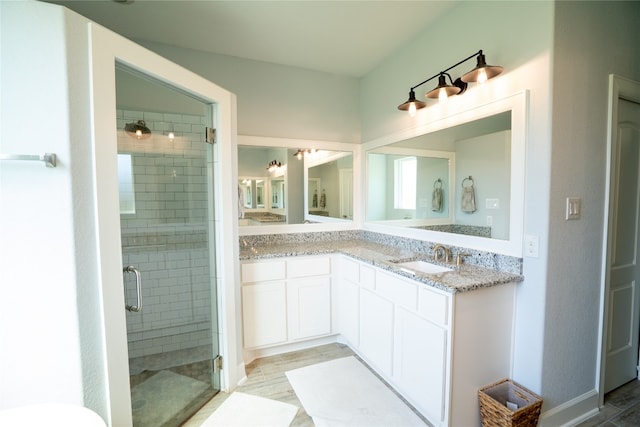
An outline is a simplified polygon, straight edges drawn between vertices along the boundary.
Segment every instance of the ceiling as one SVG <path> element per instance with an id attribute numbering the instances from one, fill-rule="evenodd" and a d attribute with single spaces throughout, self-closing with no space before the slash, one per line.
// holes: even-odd
<path id="1" fill-rule="evenodd" d="M 349 76 L 360 77 L 374 68 L 396 49 L 411 40 L 458 4 L 462 0 L 429 1 L 363 1 L 315 1 L 307 0 L 285 1 L 250 1 L 124 0 L 95 0 L 89 1 L 67 0 L 47 0 L 52 3 L 61 4 L 98 23 L 128 38 L 138 42 L 151 41 L 186 48 Z"/>

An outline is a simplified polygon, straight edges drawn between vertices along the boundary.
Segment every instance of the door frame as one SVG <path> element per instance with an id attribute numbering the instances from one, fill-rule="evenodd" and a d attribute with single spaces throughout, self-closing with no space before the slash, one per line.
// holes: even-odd
<path id="1" fill-rule="evenodd" d="M 598 407 L 604 406 L 604 394 L 606 366 L 606 356 L 608 336 L 609 318 L 610 264 L 612 256 L 612 243 L 610 238 L 613 234 L 612 225 L 612 220 L 614 213 L 613 198 L 615 181 L 611 175 L 615 171 L 612 163 L 614 158 L 613 152 L 614 144 L 618 137 L 617 131 L 618 117 L 618 103 L 620 98 L 635 102 L 640 104 L 640 83 L 614 74 L 609 74 L 609 82 L 607 128 L 607 152 L 606 177 L 603 230 L 604 241 L 601 264 L 600 323 L 599 335 L 600 349 L 598 356 L 599 373 L 596 378 L 596 385 L 598 392 Z"/>
<path id="2" fill-rule="evenodd" d="M 237 154 L 234 149 L 237 137 L 235 95 L 146 49 L 94 23 L 88 23 L 89 77 L 88 83 L 92 102 L 92 139 L 95 199 L 87 202 L 95 205 L 98 241 L 99 284 L 102 300 L 102 318 L 104 366 L 108 413 L 108 425 L 125 426 L 132 424 L 123 284 L 117 173 L 117 142 L 115 68 L 116 60 L 132 68 L 214 105 L 212 122 L 217 131 L 217 142 L 214 148 L 214 192 L 216 196 L 214 211 L 216 273 L 211 282 L 216 284 L 220 354 L 224 357 L 220 388 L 226 391 L 235 386 L 244 374 L 238 347 L 236 313 L 239 263 L 237 227 L 237 204 L 232 166 L 237 163 Z M 233 207 L 225 210 L 222 206 Z"/>

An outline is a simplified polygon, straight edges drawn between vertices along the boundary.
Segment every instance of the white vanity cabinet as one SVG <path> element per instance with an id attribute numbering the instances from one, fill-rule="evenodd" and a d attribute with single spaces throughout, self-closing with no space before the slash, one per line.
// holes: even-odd
<path id="1" fill-rule="evenodd" d="M 360 296 L 360 345 L 358 350 L 365 356 L 368 363 L 380 373 L 386 376 L 391 375 L 392 369 L 394 333 L 394 308 L 393 303 L 381 297 L 373 291 L 366 289 L 361 289 Z"/>
<path id="2" fill-rule="evenodd" d="M 312 257 L 297 257 L 241 262 L 243 338 L 245 348 L 259 348 L 284 344 L 332 333 L 331 294 L 331 256 L 314 256 Z"/>
<path id="3" fill-rule="evenodd" d="M 511 357 L 512 327 L 515 287 L 513 283 L 459 293 L 450 293 L 343 256 L 340 262 L 339 281 L 337 286 L 340 336 L 372 367 L 435 426 L 480 426 L 477 389 L 511 375 Z"/>
<path id="4" fill-rule="evenodd" d="M 360 345 L 360 288 L 364 289 L 373 290 L 375 285 L 375 269 L 371 266 L 357 261 L 349 257 L 343 256 L 337 256 L 338 267 L 337 269 L 340 279 L 340 285 L 336 289 L 338 296 L 337 300 L 338 312 L 338 322 L 340 326 L 340 332 L 342 337 L 352 349 L 358 349 Z"/>

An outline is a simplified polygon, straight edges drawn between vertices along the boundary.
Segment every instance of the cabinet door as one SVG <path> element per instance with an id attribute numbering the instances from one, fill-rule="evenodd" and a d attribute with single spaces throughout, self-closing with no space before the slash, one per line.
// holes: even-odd
<path id="1" fill-rule="evenodd" d="M 359 295 L 359 285 L 343 278 L 338 288 L 338 311 L 339 332 L 344 337 L 351 347 L 355 348 L 359 348 Z"/>
<path id="2" fill-rule="evenodd" d="M 430 420 L 442 422 L 445 414 L 444 407 L 446 384 L 445 378 L 446 372 L 447 331 L 440 327 L 402 308 L 396 308 L 393 379 L 405 397 L 421 412 L 427 416 Z"/>
<path id="3" fill-rule="evenodd" d="M 287 341 L 286 296 L 286 287 L 284 281 L 275 281 L 271 282 L 259 282 L 254 284 L 242 286 L 242 303 L 244 348 L 250 348 L 276 344 Z"/>
<path id="4" fill-rule="evenodd" d="M 287 288 L 287 295 L 289 319 L 289 325 L 290 339 L 299 339 L 328 334 L 331 332 L 331 279 L 328 277 L 313 277 L 302 279 L 292 280 L 288 281 Z"/>
<path id="5" fill-rule="evenodd" d="M 360 289 L 360 345 L 359 349 L 364 358 L 376 368 L 384 375 L 390 376 L 392 367 L 393 335 L 393 305 L 390 301 L 383 299 L 367 289 Z"/>

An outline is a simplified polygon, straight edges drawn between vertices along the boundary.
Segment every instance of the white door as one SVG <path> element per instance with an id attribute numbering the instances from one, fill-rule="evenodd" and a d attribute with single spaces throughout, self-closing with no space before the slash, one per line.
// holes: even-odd
<path id="1" fill-rule="evenodd" d="M 612 186 L 611 201 L 613 205 L 611 233 L 609 237 L 610 258 L 609 265 L 608 323 L 606 351 L 605 393 L 625 383 L 638 377 L 638 342 L 640 331 L 640 289 L 638 288 L 640 276 L 638 247 L 640 242 L 639 236 L 640 204 L 640 104 L 620 99 L 618 103 L 618 136 L 612 145 L 612 168 L 611 172 Z"/>

